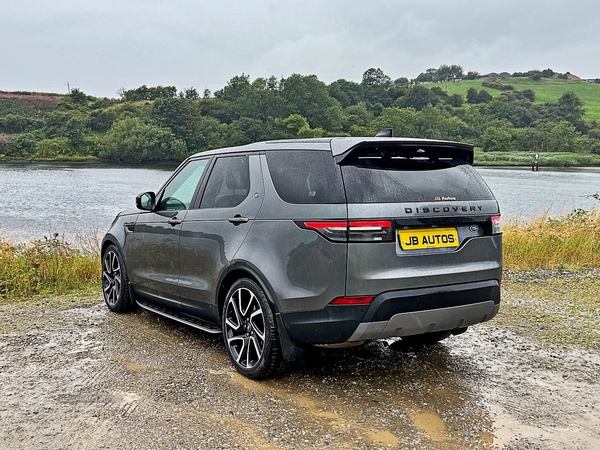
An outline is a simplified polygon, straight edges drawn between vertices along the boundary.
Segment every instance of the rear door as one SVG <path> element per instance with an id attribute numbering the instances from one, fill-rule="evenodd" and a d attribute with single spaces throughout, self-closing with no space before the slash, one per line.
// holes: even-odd
<path id="1" fill-rule="evenodd" d="M 180 262 L 180 289 L 182 305 L 190 312 L 208 319 L 218 319 L 216 293 L 220 277 L 234 258 L 252 225 L 263 201 L 264 192 L 259 155 L 225 155 L 217 158 L 206 183 L 199 207 L 192 209 L 188 212 L 182 225 L 179 250 Z"/>
<path id="2" fill-rule="evenodd" d="M 472 154 L 469 150 L 449 145 L 433 145 L 369 143 L 353 150 L 340 162 L 348 204 L 348 219 L 350 223 L 346 295 L 376 295 L 382 292 L 500 278 L 501 249 L 495 222 L 499 217 L 498 205 L 491 192 L 471 165 Z M 359 233 L 353 238 L 352 223 L 376 223 L 382 230 L 371 238 Z"/>

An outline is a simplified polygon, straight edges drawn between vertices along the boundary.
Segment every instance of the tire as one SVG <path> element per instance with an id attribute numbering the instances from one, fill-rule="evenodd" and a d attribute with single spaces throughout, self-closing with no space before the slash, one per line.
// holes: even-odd
<path id="1" fill-rule="evenodd" d="M 110 245 L 106 249 L 102 257 L 102 287 L 104 299 L 106 304 L 111 311 L 119 313 L 126 312 L 132 310 L 132 304 L 129 293 L 127 273 L 122 256 L 118 248 L 114 245 Z"/>
<path id="2" fill-rule="evenodd" d="M 417 335 L 402 337 L 402 342 L 411 347 L 422 347 L 432 345 L 443 340 L 447 338 L 452 334 L 451 330 L 446 331 L 433 332 Z"/>
<path id="3" fill-rule="evenodd" d="M 225 347 L 234 367 L 243 375 L 252 379 L 262 379 L 279 375 L 284 369 L 285 364 L 282 356 L 276 323 L 273 311 L 264 292 L 256 282 L 250 279 L 242 278 L 233 283 L 227 294 L 222 314 L 222 328 Z"/>

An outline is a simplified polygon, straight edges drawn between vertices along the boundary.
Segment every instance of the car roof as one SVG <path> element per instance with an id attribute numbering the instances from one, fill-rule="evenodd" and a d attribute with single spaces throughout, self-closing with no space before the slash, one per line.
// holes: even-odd
<path id="1" fill-rule="evenodd" d="M 380 143 L 386 145 L 394 144 L 401 145 L 419 145 L 437 147 L 447 147 L 458 148 L 473 152 L 473 144 L 450 141 L 399 137 L 332 137 L 330 138 L 292 139 L 265 141 L 253 143 L 241 146 L 223 148 L 211 150 L 194 154 L 192 157 L 215 155 L 226 153 L 242 153 L 263 151 L 272 149 L 283 150 L 312 150 L 331 151 L 333 156 L 339 156 L 360 145 L 367 144 L 371 145 Z"/>

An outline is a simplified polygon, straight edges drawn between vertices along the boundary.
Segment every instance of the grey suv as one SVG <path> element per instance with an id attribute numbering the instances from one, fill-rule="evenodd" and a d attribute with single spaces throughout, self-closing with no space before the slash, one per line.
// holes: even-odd
<path id="1" fill-rule="evenodd" d="M 498 203 L 473 166 L 473 147 L 468 143 L 388 137 L 362 138 L 337 138 L 271 141 L 199 153 L 186 159 L 159 191 L 140 194 L 136 200 L 138 210 L 119 214 L 102 242 L 102 282 L 105 301 L 111 311 L 124 312 L 137 306 L 211 333 L 222 333 L 226 349 L 235 368 L 249 378 L 263 378 L 279 374 L 286 363 L 296 360 L 311 346 L 348 346 L 396 336 L 411 345 L 427 345 L 465 331 L 468 326 L 492 319 L 499 310 L 501 270 L 501 223 Z"/>

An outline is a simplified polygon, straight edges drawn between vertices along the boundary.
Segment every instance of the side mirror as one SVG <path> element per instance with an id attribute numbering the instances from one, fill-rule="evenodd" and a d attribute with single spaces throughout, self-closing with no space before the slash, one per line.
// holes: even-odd
<path id="1" fill-rule="evenodd" d="M 156 196 L 154 192 L 145 192 L 136 196 L 136 207 L 141 210 L 151 211 L 155 208 Z"/>

